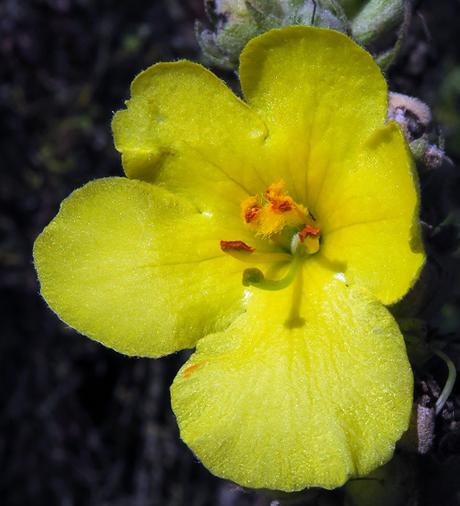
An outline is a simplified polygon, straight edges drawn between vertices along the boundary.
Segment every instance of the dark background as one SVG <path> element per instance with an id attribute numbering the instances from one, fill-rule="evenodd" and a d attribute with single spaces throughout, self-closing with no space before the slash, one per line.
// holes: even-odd
<path id="1" fill-rule="evenodd" d="M 159 360 L 129 359 L 84 338 L 58 321 L 40 297 L 30 254 L 34 238 L 57 212 L 60 200 L 92 178 L 122 174 L 119 157 L 113 147 L 110 128 L 112 113 L 121 107 L 128 94 L 130 81 L 142 69 L 159 60 L 199 57 L 193 31 L 194 19 L 203 17 L 202 0 L 132 0 L 119 2 L 103 0 L 0 0 L 0 432 L 0 506 L 86 506 L 223 505 L 269 504 L 269 499 L 239 489 L 210 475 L 180 441 L 169 401 L 169 386 L 185 356 L 179 354 Z M 418 96 L 431 106 L 446 135 L 449 156 L 456 162 L 460 159 L 460 4 L 458 0 L 428 0 L 417 4 L 410 34 L 398 62 L 388 75 L 392 89 Z M 447 451 L 419 464 L 429 470 L 420 485 L 419 504 L 460 504 L 459 479 L 460 437 L 455 438 Z M 445 332 L 458 333 L 460 297 L 454 293 L 437 317 Z M 455 176 L 449 186 L 454 199 L 460 187 Z"/>

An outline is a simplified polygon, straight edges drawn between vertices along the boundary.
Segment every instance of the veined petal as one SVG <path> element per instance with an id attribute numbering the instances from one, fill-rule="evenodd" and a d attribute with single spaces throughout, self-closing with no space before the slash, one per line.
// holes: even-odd
<path id="1" fill-rule="evenodd" d="M 225 328 L 241 311 L 242 288 L 240 263 L 223 254 L 219 247 L 221 229 L 214 224 L 213 219 L 199 212 L 190 204 L 164 190 L 147 183 L 123 178 L 109 178 L 91 182 L 73 193 L 64 201 L 58 214 L 38 238 L 34 247 L 34 258 L 43 296 L 54 311 L 67 323 L 82 333 L 112 348 L 129 355 L 160 356 L 180 349 L 194 346 L 196 340 L 208 333 Z"/>
<path id="2" fill-rule="evenodd" d="M 254 291 L 246 313 L 237 318 L 227 331 L 209 336 L 198 342 L 197 350 L 179 372 L 172 386 L 172 404 L 179 423 L 182 438 L 213 473 L 248 487 L 292 491 L 310 487 L 336 488 L 352 476 L 365 475 L 391 457 L 396 442 L 408 425 L 412 401 L 412 376 L 402 337 L 396 323 L 387 310 L 367 292 L 347 285 L 311 260 L 293 288 L 279 292 Z"/>
<path id="3" fill-rule="evenodd" d="M 264 153 L 272 152 L 271 160 L 265 164 L 274 179 L 278 170 L 284 170 L 290 193 L 307 207 L 319 221 L 322 237 L 321 254 L 328 260 L 345 265 L 347 281 L 367 287 L 385 304 L 393 303 L 407 293 L 417 277 L 424 262 L 418 222 L 418 194 L 410 155 L 397 125 L 384 126 L 387 106 L 387 87 L 380 70 L 370 55 L 343 34 L 329 30 L 305 27 L 291 27 L 269 32 L 254 39 L 248 44 L 241 57 L 241 77 L 244 94 L 249 102 L 264 119 L 270 131 Z"/>
<path id="4" fill-rule="evenodd" d="M 370 290 L 385 304 L 393 303 L 405 295 L 417 278 L 425 260 L 420 232 L 417 182 L 412 161 L 403 137 L 397 125 L 392 123 L 375 132 L 369 140 L 363 144 L 359 155 L 353 163 L 345 163 L 340 176 L 326 175 L 326 180 L 313 212 L 320 218 L 323 237 L 321 254 L 330 261 L 343 264 L 347 282 L 360 284 Z"/>
<path id="5" fill-rule="evenodd" d="M 368 53 L 345 35 L 332 30 L 300 26 L 293 26 L 270 31 L 251 40 L 241 54 L 240 65 L 240 76 L 243 93 L 248 102 L 263 118 L 269 130 L 266 149 L 269 154 L 264 164 L 272 179 L 284 173 L 288 188 L 292 195 L 310 207 L 321 187 L 324 174 L 331 167 L 338 172 L 344 160 L 356 157 L 358 148 L 375 128 L 383 126 L 387 109 L 387 85 L 379 68 Z"/>
<path id="6" fill-rule="evenodd" d="M 200 65 L 186 61 L 173 63 L 160 63 L 149 68 L 137 76 L 131 87 L 131 98 L 127 103 L 127 109 L 120 111 L 115 115 L 112 125 L 116 147 L 121 153 L 126 174 L 130 177 L 158 183 L 179 194 L 183 194 L 204 211 L 228 210 L 226 219 L 239 215 L 239 205 L 242 200 L 260 190 L 261 183 L 254 170 L 258 160 L 258 154 L 267 134 L 265 125 L 251 109 L 233 94 L 231 90 L 213 74 Z"/>

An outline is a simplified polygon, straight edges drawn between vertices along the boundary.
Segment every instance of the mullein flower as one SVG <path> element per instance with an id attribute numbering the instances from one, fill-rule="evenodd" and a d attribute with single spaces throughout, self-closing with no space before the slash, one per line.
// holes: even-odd
<path id="1" fill-rule="evenodd" d="M 408 425 L 412 402 L 413 379 L 400 329 L 385 306 L 400 300 L 413 285 L 425 261 L 418 219 L 418 193 L 411 157 L 397 123 L 386 123 L 388 87 L 372 57 L 343 34 L 327 29 L 297 26 L 271 31 L 253 39 L 242 52 L 239 75 L 246 104 L 204 67 L 187 61 L 156 64 L 135 77 L 126 109 L 114 115 L 114 135 L 127 177 L 96 180 L 73 193 L 35 243 L 34 256 L 44 298 L 64 321 L 82 333 L 128 355 L 157 357 L 186 348 L 197 348 L 179 372 L 171 388 L 172 404 L 184 440 L 212 473 L 248 487 L 292 491 L 310 487 L 338 488 L 350 477 L 363 476 L 391 458 L 395 444 Z"/>

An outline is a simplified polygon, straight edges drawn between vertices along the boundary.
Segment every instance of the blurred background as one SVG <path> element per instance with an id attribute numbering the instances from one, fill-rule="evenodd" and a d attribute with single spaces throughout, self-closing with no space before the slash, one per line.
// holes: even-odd
<path id="1" fill-rule="evenodd" d="M 221 506 L 270 505 L 270 498 L 240 489 L 209 474 L 180 440 L 170 405 L 169 386 L 186 355 L 179 354 L 159 360 L 129 359 L 82 337 L 58 321 L 41 298 L 31 256 L 33 240 L 56 213 L 62 199 L 74 189 L 95 178 L 122 174 L 119 157 L 114 149 L 109 125 L 114 111 L 122 107 L 134 75 L 154 62 L 182 58 L 199 59 L 194 33 L 194 20 L 204 18 L 202 0 L 131 0 L 127 3 L 104 0 L 0 0 L 0 429 L 0 506 L 99 506 L 216 505 Z M 456 0 L 427 0 L 416 3 L 410 32 L 398 61 L 388 74 L 391 89 L 419 97 L 431 106 L 446 138 L 446 152 L 457 166 L 460 159 L 460 1 Z M 418 460 L 418 502 L 409 504 L 460 505 L 460 436 L 458 424 L 440 429 L 433 454 Z M 458 336 L 460 296 L 457 288 L 435 318 L 443 332 Z M 442 172 L 423 179 L 425 198 L 430 198 L 431 184 L 437 189 L 444 179 Z M 459 203 L 460 187 L 456 173 L 449 177 L 448 197 Z M 320 497 L 318 504 L 343 504 L 343 493 L 339 491 Z M 453 407 L 454 421 L 459 419 L 458 389 Z M 237 84 L 233 74 L 219 75 Z M 441 363 L 439 373 L 434 365 L 433 375 L 446 373 Z"/>

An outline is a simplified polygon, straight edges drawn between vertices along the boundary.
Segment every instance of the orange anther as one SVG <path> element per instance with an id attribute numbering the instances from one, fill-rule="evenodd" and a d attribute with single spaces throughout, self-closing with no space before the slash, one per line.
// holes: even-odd
<path id="1" fill-rule="evenodd" d="M 257 217 L 259 213 L 262 208 L 259 204 L 255 204 L 246 208 L 244 212 L 244 218 L 246 223 L 250 223 L 254 221 Z"/>
<path id="2" fill-rule="evenodd" d="M 308 219 L 308 210 L 304 207 L 296 203 L 287 193 L 284 189 L 284 185 L 283 180 L 270 185 L 266 190 L 264 194 L 259 194 L 246 198 L 241 204 L 242 218 L 252 231 L 255 231 L 256 235 L 262 236 L 268 238 L 280 233 L 286 227 L 296 228 L 304 225 Z"/>
<path id="3" fill-rule="evenodd" d="M 306 225 L 299 233 L 299 238 L 302 243 L 305 239 L 310 236 L 313 237 L 318 237 L 320 233 L 320 229 L 316 227 L 310 225 Z"/>
<path id="4" fill-rule="evenodd" d="M 252 247 L 248 245 L 242 241 L 237 240 L 235 241 L 227 241 L 221 240 L 220 243 L 221 250 L 225 252 L 226 251 L 232 250 L 241 251 L 245 251 L 251 253 L 255 251 L 255 248 Z"/>
<path id="5" fill-rule="evenodd" d="M 293 209 L 293 207 L 292 203 L 290 199 L 286 198 L 287 199 L 280 199 L 272 200 L 271 203 L 271 208 L 276 212 L 282 213 L 287 212 Z"/>

